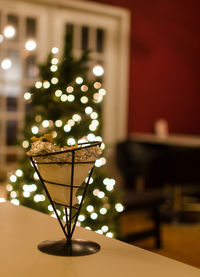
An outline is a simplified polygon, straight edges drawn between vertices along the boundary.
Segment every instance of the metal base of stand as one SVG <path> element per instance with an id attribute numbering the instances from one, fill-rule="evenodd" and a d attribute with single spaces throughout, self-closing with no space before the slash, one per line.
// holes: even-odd
<path id="1" fill-rule="evenodd" d="M 73 239 L 70 241 L 65 240 L 67 239 L 62 239 L 60 240 L 48 240 L 43 242 L 38 245 L 38 249 L 43 252 L 48 254 L 60 256 L 83 256 L 93 254 L 99 251 L 100 250 L 100 246 L 96 243 L 91 241 L 87 241 L 79 239 Z"/>

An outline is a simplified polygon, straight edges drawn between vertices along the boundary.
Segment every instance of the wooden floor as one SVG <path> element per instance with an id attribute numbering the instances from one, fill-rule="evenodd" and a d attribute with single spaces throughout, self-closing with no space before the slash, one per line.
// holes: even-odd
<path id="1" fill-rule="evenodd" d="M 200 268 L 200 223 L 184 224 L 173 223 L 171 224 L 162 224 L 162 235 L 163 245 L 162 249 L 156 250 L 154 247 L 154 238 L 149 238 L 142 241 L 138 241 L 133 244 L 146 249 L 158 253 L 165 256 L 182 262 L 196 267 Z M 143 217 L 136 215 L 129 215 L 129 217 L 123 219 L 121 224 L 123 233 L 130 233 L 133 229 L 137 230 L 141 229 L 144 224 L 149 226 L 151 223 Z M 132 226 L 134 222 L 134 227 Z"/>

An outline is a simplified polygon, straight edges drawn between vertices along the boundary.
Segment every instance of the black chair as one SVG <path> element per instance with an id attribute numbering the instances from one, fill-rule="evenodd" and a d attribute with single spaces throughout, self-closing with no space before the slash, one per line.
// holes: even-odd
<path id="1" fill-rule="evenodd" d="M 131 140 L 127 140 L 117 144 L 116 148 L 118 168 L 122 174 L 124 181 L 124 187 L 122 201 L 125 207 L 125 209 L 122 216 L 127 213 L 141 211 L 145 211 L 150 212 L 153 225 L 151 228 L 149 228 L 129 234 L 123 238 L 124 241 L 129 242 L 133 242 L 144 239 L 150 237 L 154 237 L 155 241 L 155 248 L 162 248 L 161 229 L 161 220 L 160 209 L 161 205 L 165 202 L 166 198 L 165 193 L 159 183 L 159 186 L 150 185 L 144 187 L 144 189 L 140 190 L 137 189 L 137 181 L 138 177 L 142 176 L 144 177 L 148 175 L 149 168 L 148 167 L 150 160 L 152 164 L 155 155 L 154 151 L 148 151 L 145 146 L 138 143 L 134 143 L 133 144 Z M 161 154 L 163 149 L 160 149 Z"/>

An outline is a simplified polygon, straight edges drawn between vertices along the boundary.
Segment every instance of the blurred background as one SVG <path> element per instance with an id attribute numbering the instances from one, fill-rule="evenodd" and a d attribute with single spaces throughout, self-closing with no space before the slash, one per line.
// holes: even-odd
<path id="1" fill-rule="evenodd" d="M 38 64 L 44 61 L 53 47 L 58 47 L 62 51 L 66 24 L 73 26 L 74 33 L 73 52 L 77 57 L 85 50 L 90 49 L 92 58 L 89 65 L 93 68 L 100 65 L 103 69 L 102 79 L 107 92 L 103 105 L 103 140 L 107 146 L 106 154 L 108 170 L 117 181 L 117 188 L 123 195 L 122 200 L 127 208 L 121 219 L 121 228 L 124 236 L 152 225 L 152 216 L 146 218 L 146 210 L 157 208 L 163 217 L 156 232 L 161 232 L 162 244 L 158 251 L 145 236 L 138 239 L 132 237 L 127 241 L 181 261 L 200 267 L 197 257 L 200 249 L 196 243 L 200 237 L 200 191 L 199 187 L 200 179 L 198 167 L 199 163 L 200 135 L 199 67 L 200 57 L 199 16 L 200 4 L 199 0 L 130 0 L 70 1 L 58 0 L 55 4 L 52 0 L 24 1 L 0 0 L 0 7 L 0 178 L 1 186 L 0 197 L 5 197 L 5 189 L 7 174 L 18 168 L 18 161 L 24 151 L 16 144 L 24 124 L 24 118 L 29 108 L 27 104 L 29 89 L 38 78 Z M 192 246 L 194 255 L 187 250 Z M 126 193 L 132 196 L 127 201 Z M 150 234 L 148 238 L 154 237 L 156 233 Z M 139 204 L 135 205 L 135 195 Z"/>

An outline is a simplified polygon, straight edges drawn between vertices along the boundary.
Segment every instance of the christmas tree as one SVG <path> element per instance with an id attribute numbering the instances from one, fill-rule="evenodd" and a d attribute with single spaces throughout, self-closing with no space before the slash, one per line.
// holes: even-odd
<path id="1" fill-rule="evenodd" d="M 39 79 L 29 91 L 24 94 L 25 101 L 27 102 L 27 110 L 24 128 L 21 135 L 23 139 L 20 143 L 25 153 L 30 147 L 30 137 L 35 136 L 40 137 L 47 133 L 51 133 L 57 145 L 72 145 L 76 143 L 87 141 L 102 141 L 101 132 L 102 134 L 102 101 L 106 92 L 102 85 L 101 77 L 97 77 L 92 74 L 89 65 L 89 51 L 83 52 L 80 58 L 73 57 L 72 44 L 73 38 L 71 33 L 67 33 L 65 37 L 65 43 L 63 54 L 59 60 L 58 55 L 58 48 L 54 47 L 48 57 L 45 63 L 39 66 Z M 115 184 L 115 180 L 107 176 L 104 167 L 107 160 L 102 156 L 95 162 L 95 167 L 79 217 L 77 224 L 88 228 L 111 237 L 118 237 L 117 219 L 119 212 L 123 211 L 123 206 L 117 200 L 114 188 Z M 37 175 L 28 158 L 25 154 L 21 161 L 20 168 L 10 175 L 10 182 L 6 187 L 8 194 L 8 198 L 15 204 L 21 204 L 55 216 Z M 64 218 L 64 214 L 62 210 L 58 208 L 59 215 Z M 103 151 L 106 145 L 102 142 L 101 147 Z"/>

